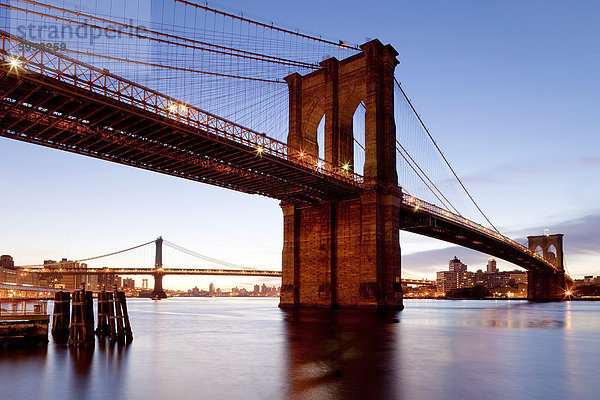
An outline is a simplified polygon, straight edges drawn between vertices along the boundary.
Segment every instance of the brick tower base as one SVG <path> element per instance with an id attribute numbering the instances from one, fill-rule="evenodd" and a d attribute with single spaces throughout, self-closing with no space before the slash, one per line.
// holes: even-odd
<path id="1" fill-rule="evenodd" d="M 534 271 L 532 270 L 527 272 L 528 278 L 528 301 L 562 301 L 568 298 L 567 292 L 572 289 L 572 281 L 565 275 L 564 271 L 548 272 Z"/>
<path id="2" fill-rule="evenodd" d="M 281 204 L 284 216 L 284 240 L 280 307 L 297 307 L 301 306 L 324 307 L 369 307 L 403 309 L 402 299 L 399 233 L 399 218 L 401 195 L 399 189 L 393 193 L 379 193 L 375 190 L 365 190 L 359 198 L 315 205 Z"/>

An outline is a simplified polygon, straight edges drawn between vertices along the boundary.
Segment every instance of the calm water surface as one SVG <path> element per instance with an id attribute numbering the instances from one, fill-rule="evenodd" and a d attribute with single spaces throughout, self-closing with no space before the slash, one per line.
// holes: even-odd
<path id="1" fill-rule="evenodd" d="M 316 310 L 282 311 L 277 307 L 278 299 L 177 298 L 158 302 L 144 299 L 128 299 L 135 340 L 130 346 L 120 347 L 98 342 L 91 351 L 76 351 L 50 341 L 48 348 L 40 350 L 0 351 L 0 399 L 285 399 L 471 399 L 600 399 L 600 302 L 576 302 L 557 304 L 530 304 L 526 302 L 405 300 L 405 311 L 392 313 Z"/>

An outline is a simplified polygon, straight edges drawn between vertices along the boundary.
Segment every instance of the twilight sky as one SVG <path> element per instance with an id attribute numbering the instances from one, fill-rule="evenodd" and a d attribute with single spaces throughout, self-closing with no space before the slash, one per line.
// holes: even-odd
<path id="1" fill-rule="evenodd" d="M 396 75 L 442 149 L 484 210 L 501 232 L 523 243 L 527 235 L 540 234 L 548 227 L 551 233 L 564 233 L 567 268 L 572 276 L 600 275 L 600 118 L 598 94 L 600 90 L 600 3 L 593 1 L 381 1 L 376 3 L 344 1 L 222 1 L 218 4 L 285 25 L 358 44 L 372 37 L 393 45 L 400 54 Z M 38 263 L 47 258 L 81 258 L 142 243 L 161 235 L 170 241 L 209 256 L 244 265 L 278 269 L 281 265 L 282 219 L 279 202 L 18 142 L 0 137 L 0 219 L 0 253 L 13 255 L 18 264 Z M 482 267 L 489 256 L 402 232 L 403 269 L 413 275 L 433 278 L 435 271 L 446 269 L 449 259 L 456 255 L 473 270 Z M 207 287 L 210 280 L 223 287 L 255 283 L 253 279 L 199 278 L 165 278 L 167 288 Z M 499 259 L 501 270 L 514 267 Z"/>

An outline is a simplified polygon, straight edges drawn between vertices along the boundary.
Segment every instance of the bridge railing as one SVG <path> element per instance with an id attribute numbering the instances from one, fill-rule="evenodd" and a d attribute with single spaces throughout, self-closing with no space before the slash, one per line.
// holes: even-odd
<path id="1" fill-rule="evenodd" d="M 112 74 L 107 70 L 94 67 L 59 53 L 43 45 L 27 41 L 4 31 L 0 31 L 2 43 L 2 58 L 4 63 L 16 69 L 17 73 L 33 72 L 52 78 L 155 114 L 189 126 L 198 130 L 242 144 L 252 149 L 257 157 L 268 155 L 287 160 L 308 168 L 320 174 L 333 177 L 357 185 L 363 183 L 363 177 L 351 171 L 346 166 L 336 166 L 322 159 L 306 154 L 301 150 L 293 148 L 282 142 L 227 120 L 125 79 Z"/>
<path id="2" fill-rule="evenodd" d="M 514 248 L 542 262 L 552 269 L 556 269 L 556 266 L 538 254 L 534 252 L 525 246 L 503 235 L 484 226 L 469 220 L 463 217 L 453 213 L 427 202 L 405 193 L 404 192 L 402 200 L 404 204 L 410 207 L 415 211 L 424 210 L 437 217 L 451 221 L 461 225 L 467 226 L 471 229 L 509 245 Z"/>

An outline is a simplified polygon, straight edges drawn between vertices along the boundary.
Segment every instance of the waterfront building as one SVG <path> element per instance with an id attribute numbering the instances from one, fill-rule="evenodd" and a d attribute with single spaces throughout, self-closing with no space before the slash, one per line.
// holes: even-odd
<path id="1" fill-rule="evenodd" d="M 485 273 L 481 268 L 475 272 L 466 271 L 467 265 L 462 263 L 456 256 L 449 263 L 449 270 L 437 272 L 436 280 L 437 286 L 437 291 L 441 293 L 446 293 L 452 290 L 468 288 L 472 287 L 476 285 L 481 285 L 490 290 L 505 289 L 518 289 L 518 293 L 525 291 L 527 286 L 527 273 L 518 270 L 510 271 L 498 271 L 496 260 L 492 258 L 489 259 L 487 265 Z"/>
<path id="2" fill-rule="evenodd" d="M 475 275 L 473 272 L 465 271 L 441 271 L 437 273 L 437 277 L 436 281 L 437 287 L 438 292 L 447 292 L 454 289 L 458 289 L 469 288 L 474 286 Z"/>

